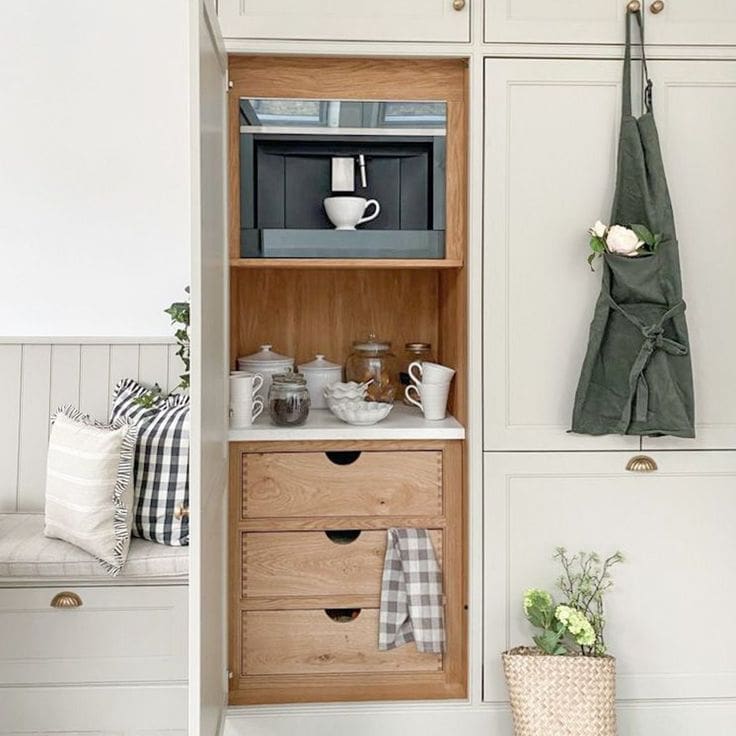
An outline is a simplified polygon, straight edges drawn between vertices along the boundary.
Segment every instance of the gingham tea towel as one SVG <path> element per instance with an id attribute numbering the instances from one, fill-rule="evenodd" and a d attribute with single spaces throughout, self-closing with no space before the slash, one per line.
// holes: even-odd
<path id="1" fill-rule="evenodd" d="M 387 531 L 387 543 L 382 582 L 379 622 L 379 650 L 387 650 L 414 641 L 419 652 L 443 653 L 445 644 L 442 577 L 429 534 L 425 529 L 402 529 L 392 528 Z"/>

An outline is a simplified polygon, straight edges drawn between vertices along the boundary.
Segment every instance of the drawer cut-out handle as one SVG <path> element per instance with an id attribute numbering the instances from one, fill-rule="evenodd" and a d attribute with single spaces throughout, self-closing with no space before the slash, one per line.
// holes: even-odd
<path id="1" fill-rule="evenodd" d="M 330 462 L 336 465 L 345 466 L 350 465 L 357 461 L 361 455 L 361 451 L 329 451 L 325 453 Z"/>
<path id="2" fill-rule="evenodd" d="M 332 543 L 339 545 L 348 545 L 358 539 L 361 534 L 361 530 L 329 530 L 324 533 Z"/>
<path id="3" fill-rule="evenodd" d="M 333 621 L 337 623 L 348 623 L 357 619 L 360 614 L 362 609 L 358 608 L 342 608 L 338 609 L 324 609 L 325 614 Z"/>

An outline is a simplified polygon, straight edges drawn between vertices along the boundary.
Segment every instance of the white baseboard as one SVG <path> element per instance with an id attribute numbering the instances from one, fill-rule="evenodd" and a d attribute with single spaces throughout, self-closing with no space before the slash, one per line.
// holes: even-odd
<path id="1" fill-rule="evenodd" d="M 467 736 L 513 736 L 511 717 L 507 705 L 416 706 L 412 705 L 387 704 L 364 706 L 310 706 L 275 708 L 232 708 L 228 711 L 224 736 L 343 736 L 376 736 L 447 736 L 452 733 Z M 619 736 L 734 736 L 736 732 L 736 699 L 623 703 L 618 706 Z M 561 736 L 551 733 L 546 736 Z"/>

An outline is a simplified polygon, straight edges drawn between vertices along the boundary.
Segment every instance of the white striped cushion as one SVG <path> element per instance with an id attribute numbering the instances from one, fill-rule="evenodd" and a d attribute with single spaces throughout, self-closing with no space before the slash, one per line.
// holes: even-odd
<path id="1" fill-rule="evenodd" d="M 46 580 L 80 582 L 97 581 L 106 573 L 96 559 L 77 547 L 57 539 L 51 539 L 44 536 L 44 515 L 37 513 L 9 513 L 0 515 L 0 581 L 4 579 L 14 582 Z M 188 570 L 188 552 L 186 548 L 165 546 L 139 539 L 132 539 L 130 546 L 127 561 L 117 580 L 123 582 L 129 580 L 144 581 L 165 578 L 186 581 Z"/>
<path id="2" fill-rule="evenodd" d="M 133 488 L 132 484 L 134 451 L 138 430 L 137 426 L 124 420 L 120 420 L 111 425 L 102 425 L 68 406 L 63 406 L 53 417 L 48 449 L 44 532 L 47 537 L 62 539 L 95 556 L 110 574 L 118 575 L 127 557 L 132 519 Z"/>

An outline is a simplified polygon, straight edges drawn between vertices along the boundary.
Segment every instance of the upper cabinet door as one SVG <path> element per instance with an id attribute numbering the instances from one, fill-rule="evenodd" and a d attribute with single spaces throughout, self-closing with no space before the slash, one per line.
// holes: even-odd
<path id="1" fill-rule="evenodd" d="M 470 12 L 473 1 L 480 4 L 480 0 L 354 0 L 220 0 L 219 7 L 220 24 L 226 38 L 293 40 L 442 42 L 468 42 L 470 38 Z"/>
<path id="2" fill-rule="evenodd" d="M 624 20 L 628 0 L 485 0 L 485 40 L 489 42 L 536 42 L 577 44 L 610 43 L 624 43 Z M 736 4 L 731 0 L 661 0 L 663 7 L 659 12 L 653 12 L 660 6 L 653 4 L 654 0 L 641 0 L 649 44 L 695 44 L 699 45 L 736 44 Z"/>
<path id="3" fill-rule="evenodd" d="M 633 449 L 639 447 L 639 438 L 618 436 L 592 437 L 568 434 L 576 388 L 587 344 L 589 327 L 600 288 L 600 269 L 593 274 L 585 261 L 590 251 L 587 230 L 597 219 L 607 221 L 612 203 L 621 99 L 621 63 L 612 61 L 525 60 L 494 59 L 486 64 L 486 109 L 484 247 L 484 441 L 485 450 L 518 450 Z"/>
<path id="4" fill-rule="evenodd" d="M 696 416 L 696 440 L 683 440 L 669 437 L 644 440 L 644 447 L 675 448 L 736 449 L 736 394 L 734 368 L 736 364 L 736 341 L 733 337 L 733 325 L 736 320 L 736 257 L 730 221 L 736 200 L 736 136 L 732 133 L 736 116 L 736 62 L 690 61 L 658 61 L 651 64 L 651 73 L 654 79 L 654 110 L 658 123 L 679 238 L 695 386 Z"/>

